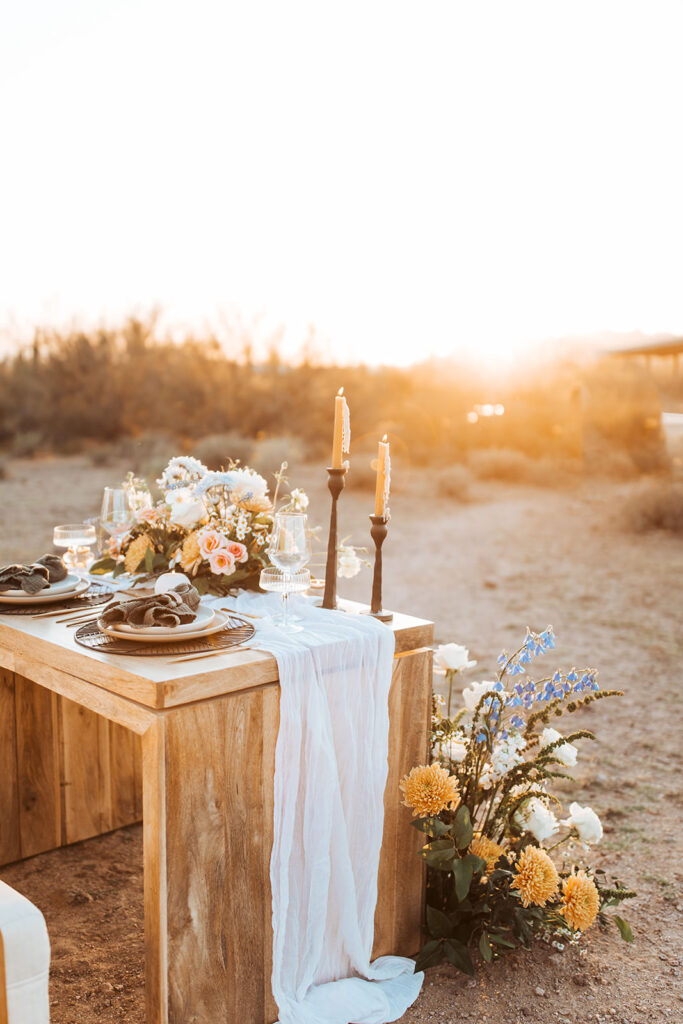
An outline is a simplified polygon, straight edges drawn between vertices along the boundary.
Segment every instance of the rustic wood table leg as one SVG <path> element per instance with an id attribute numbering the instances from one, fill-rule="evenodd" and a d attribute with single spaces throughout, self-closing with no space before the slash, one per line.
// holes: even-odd
<path id="1" fill-rule="evenodd" d="M 278 722 L 278 688 L 273 685 L 164 712 L 143 738 L 143 791 L 147 1024 L 261 1024 L 278 1018 L 270 990 L 272 937 L 269 864 L 272 841 L 274 756 Z"/>

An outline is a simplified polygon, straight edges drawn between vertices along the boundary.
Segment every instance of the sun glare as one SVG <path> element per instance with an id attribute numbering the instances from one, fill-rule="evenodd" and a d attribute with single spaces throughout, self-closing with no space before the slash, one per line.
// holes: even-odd
<path id="1" fill-rule="evenodd" d="M 0 44 L 0 127 L 10 159 L 2 161 L 3 226 L 0 247 L 0 322 L 6 337 L 29 334 L 33 324 L 110 323 L 158 308 L 163 329 L 220 330 L 234 309 L 254 323 L 283 328 L 283 354 L 293 359 L 312 331 L 323 358 L 404 364 L 452 353 L 485 369 L 518 365 L 539 340 L 606 330 L 683 331 L 679 294 L 683 216 L 678 137 L 677 8 L 576 4 L 567 9 L 544 3 L 465 5 L 437 2 L 422 11 L 407 3 L 346 4 L 339 8 L 296 0 L 290 4 L 231 5 L 205 0 L 191 7 L 154 0 L 97 6 L 78 0 L 61 6 L 38 0 L 9 7 Z"/>

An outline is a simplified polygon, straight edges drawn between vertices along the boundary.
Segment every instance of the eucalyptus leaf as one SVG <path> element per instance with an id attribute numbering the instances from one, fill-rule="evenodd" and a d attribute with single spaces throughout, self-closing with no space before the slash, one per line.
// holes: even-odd
<path id="1" fill-rule="evenodd" d="M 418 851 L 420 856 L 429 866 L 438 870 L 451 870 L 456 854 L 453 844 L 449 839 L 438 839 L 433 842 L 424 846 Z"/>
<path id="2" fill-rule="evenodd" d="M 451 921 L 447 915 L 435 907 L 427 906 L 426 911 L 426 920 L 428 929 L 431 936 L 436 939 L 441 939 L 449 937 L 452 934 L 453 928 Z"/>
<path id="3" fill-rule="evenodd" d="M 95 561 L 88 570 L 90 574 L 99 575 L 103 575 L 111 571 L 115 568 L 116 564 L 115 560 L 112 558 L 107 556 Z"/>
<path id="4" fill-rule="evenodd" d="M 452 830 L 455 838 L 455 842 L 458 849 L 464 849 L 468 847 L 473 837 L 473 831 L 471 823 L 469 810 L 465 805 L 461 805 L 456 814 Z"/>
<path id="5" fill-rule="evenodd" d="M 493 960 L 493 954 L 487 932 L 484 930 L 481 935 L 479 943 L 479 949 L 484 960 L 489 963 Z"/>
<path id="6" fill-rule="evenodd" d="M 411 823 L 414 828 L 433 837 L 440 837 L 449 832 L 449 826 L 444 823 L 439 819 L 434 817 L 416 818 Z"/>
<path id="7" fill-rule="evenodd" d="M 444 951 L 448 961 L 461 971 L 470 976 L 474 976 L 474 967 L 468 949 L 463 944 L 451 939 L 444 943 Z"/>
<path id="8" fill-rule="evenodd" d="M 452 869 L 455 877 L 455 883 L 456 895 L 459 902 L 464 900 L 468 895 L 473 875 L 473 863 L 467 858 L 462 858 L 454 861 Z"/>
<path id="9" fill-rule="evenodd" d="M 429 940 L 415 959 L 415 972 L 423 971 L 427 968 L 435 966 L 442 961 L 444 952 L 442 940 Z"/>
<path id="10" fill-rule="evenodd" d="M 627 942 L 633 942 L 634 938 L 632 930 L 629 924 L 618 915 L 614 915 L 614 920 L 620 932 L 622 939 Z"/>

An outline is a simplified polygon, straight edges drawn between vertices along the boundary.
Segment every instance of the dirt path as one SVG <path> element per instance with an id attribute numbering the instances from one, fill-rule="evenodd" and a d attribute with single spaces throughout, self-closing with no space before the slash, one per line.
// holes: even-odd
<path id="1" fill-rule="evenodd" d="M 490 1024 L 580 1024 L 602 1020 L 632 1024 L 683 1021 L 683 995 L 677 985 L 682 933 L 681 850 L 677 835 L 680 812 L 681 715 L 680 688 L 683 653 L 683 542 L 664 535 L 635 537 L 620 530 L 617 522 L 626 487 L 615 485 L 564 493 L 490 485 L 468 506 L 431 498 L 429 476 L 415 473 L 409 490 L 394 496 L 392 529 L 385 550 L 385 603 L 436 620 L 438 640 L 464 642 L 479 663 L 469 679 L 491 678 L 500 647 L 513 645 L 526 627 L 555 626 L 559 648 L 550 656 L 557 665 L 595 665 L 604 686 L 625 689 L 625 697 L 582 713 L 580 724 L 596 729 L 599 743 L 582 747 L 571 796 L 594 807 L 603 820 L 605 835 L 592 863 L 613 871 L 641 895 L 623 910 L 637 934 L 633 947 L 622 943 L 617 932 L 590 931 L 580 948 L 561 953 L 542 945 L 485 968 L 471 981 L 447 968 L 430 970 L 419 1002 L 403 1018 L 405 1024 L 467 1021 Z M 3 869 L 1 875 L 43 909 L 53 941 L 53 1024 L 142 1024 L 142 952 L 141 831 L 135 827 Z M 1 557 L 31 557 L 49 547 L 50 526 L 94 511 L 102 485 L 117 472 L 88 469 L 82 460 L 12 465 L 12 478 L 0 483 Z M 354 492 L 352 477 L 341 508 L 343 528 L 364 544 L 371 497 Z M 328 500 L 320 475 L 307 469 L 294 481 L 309 489 L 318 520 L 324 521 Z M 371 582 L 367 573 L 342 585 L 344 595 L 367 600 Z M 21 551 L 17 552 L 16 532 L 8 530 L 22 508 Z"/>

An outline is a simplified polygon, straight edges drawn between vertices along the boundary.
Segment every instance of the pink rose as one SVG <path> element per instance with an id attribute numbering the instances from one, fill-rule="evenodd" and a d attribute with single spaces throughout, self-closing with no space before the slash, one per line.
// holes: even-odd
<path id="1" fill-rule="evenodd" d="M 200 552 L 203 558 L 208 560 L 211 554 L 220 550 L 227 550 L 227 540 L 225 536 L 216 530 L 211 529 L 202 531 L 198 535 L 198 542 Z"/>
<path id="2" fill-rule="evenodd" d="M 235 560 L 232 554 L 227 549 L 221 549 L 213 551 L 209 556 L 208 560 L 211 572 L 218 575 L 222 574 L 229 575 L 234 571 L 235 565 Z"/>
<path id="3" fill-rule="evenodd" d="M 136 513 L 136 518 L 138 522 L 143 522 L 152 525 L 156 523 L 159 517 L 156 508 L 146 508 Z"/>
<path id="4" fill-rule="evenodd" d="M 236 562 L 243 563 L 248 560 L 248 553 L 245 545 L 236 541 L 228 541 L 228 550 L 231 554 Z"/>

